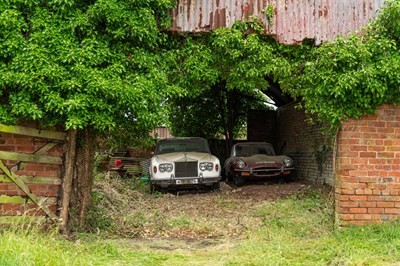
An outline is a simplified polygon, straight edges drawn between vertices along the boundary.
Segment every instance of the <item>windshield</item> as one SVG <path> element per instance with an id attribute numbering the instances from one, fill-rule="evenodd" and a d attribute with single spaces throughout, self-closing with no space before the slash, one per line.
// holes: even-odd
<path id="1" fill-rule="evenodd" d="M 210 152 L 207 140 L 198 138 L 194 139 L 168 139 L 159 141 L 155 152 L 156 155 L 175 152 L 193 152 L 210 153 Z"/>
<path id="2" fill-rule="evenodd" d="M 263 154 L 272 156 L 276 155 L 271 145 L 260 143 L 262 144 L 244 144 L 236 145 L 234 150 L 233 152 L 233 156 L 249 156 L 259 154 Z"/>

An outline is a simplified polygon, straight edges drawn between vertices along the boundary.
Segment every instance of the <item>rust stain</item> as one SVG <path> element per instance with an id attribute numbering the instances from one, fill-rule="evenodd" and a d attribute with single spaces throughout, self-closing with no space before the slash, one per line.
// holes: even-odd
<path id="1" fill-rule="evenodd" d="M 225 25 L 226 25 L 226 9 L 221 9 L 220 14 L 220 24 Z"/>
<path id="2" fill-rule="evenodd" d="M 169 12 L 173 18 L 172 30 L 184 33 L 192 33 L 208 31 L 221 27 L 231 27 L 236 20 L 242 20 L 248 18 L 253 15 L 258 17 L 264 22 L 266 32 L 271 35 L 276 36 L 279 42 L 287 44 L 293 44 L 301 42 L 304 39 L 315 39 L 317 44 L 334 39 L 339 34 L 346 35 L 349 31 L 354 31 L 365 25 L 369 20 L 374 19 L 377 15 L 377 10 L 384 5 L 384 0 L 177 0 L 177 7 Z M 274 14 L 272 26 L 269 22 L 264 11 L 271 5 L 274 9 Z"/>
<path id="3" fill-rule="evenodd" d="M 198 28 L 202 27 L 200 26 L 203 25 L 203 19 L 202 21 L 203 15 L 203 11 L 201 6 L 200 5 L 199 16 L 199 22 L 198 20 L 197 28 Z"/>
<path id="4" fill-rule="evenodd" d="M 244 4 L 242 7 L 242 14 L 245 16 L 243 17 L 248 17 L 248 9 L 247 4 Z"/>
<path id="5" fill-rule="evenodd" d="M 248 12 L 249 16 L 255 15 L 254 14 L 254 8 L 252 7 L 254 7 L 252 3 L 250 2 L 248 6 Z"/>

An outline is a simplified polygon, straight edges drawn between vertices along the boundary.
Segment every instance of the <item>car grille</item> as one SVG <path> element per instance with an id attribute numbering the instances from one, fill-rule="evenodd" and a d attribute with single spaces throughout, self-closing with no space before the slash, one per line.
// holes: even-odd
<path id="1" fill-rule="evenodd" d="M 273 167 L 263 167 L 261 168 L 257 168 L 253 169 L 254 173 L 254 175 L 259 176 L 273 176 L 278 175 L 282 173 L 282 169 L 281 168 Z"/>
<path id="2" fill-rule="evenodd" d="M 176 162 L 175 165 L 175 176 L 179 178 L 180 177 L 197 177 L 198 175 L 198 162 L 196 161 L 194 162 Z"/>

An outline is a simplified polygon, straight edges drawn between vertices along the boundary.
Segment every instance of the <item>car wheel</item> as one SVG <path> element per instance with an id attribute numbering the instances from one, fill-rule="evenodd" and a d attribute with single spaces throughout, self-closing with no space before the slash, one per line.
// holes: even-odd
<path id="1" fill-rule="evenodd" d="M 226 182 L 228 183 L 233 182 L 233 178 L 231 174 L 227 173 L 226 176 Z"/>
<path id="2" fill-rule="evenodd" d="M 245 179 L 239 176 L 239 174 L 235 174 L 233 177 L 233 181 L 236 186 L 241 186 L 245 183 Z"/>
<path id="3" fill-rule="evenodd" d="M 292 182 L 296 180 L 297 174 L 295 170 L 292 170 L 290 174 L 285 176 L 284 175 L 284 180 L 287 182 Z"/>

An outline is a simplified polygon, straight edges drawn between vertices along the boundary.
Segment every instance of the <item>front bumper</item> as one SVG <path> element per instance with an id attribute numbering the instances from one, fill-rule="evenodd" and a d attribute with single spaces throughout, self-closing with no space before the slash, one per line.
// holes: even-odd
<path id="1" fill-rule="evenodd" d="M 221 180 L 221 179 L 220 175 L 216 177 L 194 177 L 178 178 L 172 177 L 168 179 L 163 179 L 151 178 L 150 182 L 155 185 L 157 185 L 163 188 L 174 186 L 191 186 L 206 185 L 208 186 L 218 182 Z"/>
<path id="2" fill-rule="evenodd" d="M 271 177 L 282 176 L 291 174 L 294 169 L 293 167 L 286 167 L 288 168 L 281 167 L 283 168 L 255 169 L 235 169 L 235 172 L 241 176 L 243 178 L 258 178 Z"/>

